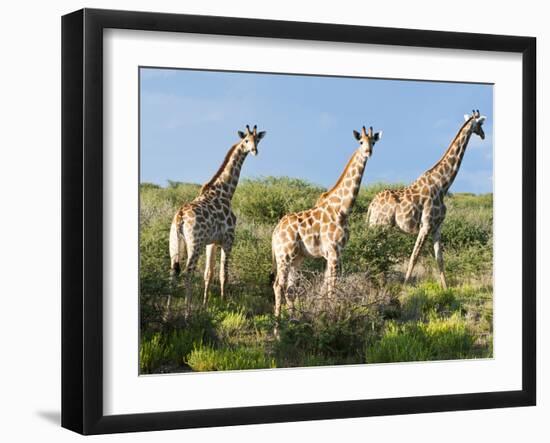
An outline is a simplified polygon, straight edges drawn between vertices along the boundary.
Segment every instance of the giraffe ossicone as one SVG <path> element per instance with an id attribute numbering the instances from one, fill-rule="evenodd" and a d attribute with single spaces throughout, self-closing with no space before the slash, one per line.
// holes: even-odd
<path id="1" fill-rule="evenodd" d="M 257 155 L 259 142 L 265 135 L 265 131 L 258 132 L 256 124 L 252 130 L 246 125 L 245 131 L 238 131 L 239 141 L 230 148 L 217 172 L 201 189 L 198 196 L 191 202 L 180 207 L 173 218 L 170 230 L 169 247 L 171 265 L 170 270 L 172 290 L 176 287 L 176 277 L 182 268 L 185 292 L 187 314 L 191 296 L 191 277 L 196 268 L 201 252 L 206 249 L 206 262 L 204 278 L 204 289 L 203 304 L 207 303 L 209 288 L 214 271 L 217 249 L 221 248 L 220 281 L 221 298 L 224 298 L 228 276 L 228 260 L 232 247 L 235 233 L 236 217 L 231 208 L 231 201 L 239 180 L 242 165 L 248 154 Z M 170 312 L 171 293 L 168 295 L 167 312 Z"/>
<path id="2" fill-rule="evenodd" d="M 272 234 L 273 286 L 275 297 L 274 313 L 277 321 L 280 317 L 283 296 L 292 311 L 294 300 L 293 290 L 296 280 L 297 270 L 305 257 L 322 258 L 326 260 L 325 287 L 329 296 L 333 295 L 336 276 L 342 252 L 349 237 L 348 225 L 347 221 L 358 193 L 367 161 L 372 154 L 374 145 L 381 137 L 382 131 L 375 133 L 371 127 L 367 130 L 363 125 L 361 132 L 353 131 L 353 135 L 359 142 L 359 146 L 352 155 L 339 179 L 331 189 L 321 195 L 313 208 L 295 213 L 285 215 L 278 223 Z"/>
<path id="3" fill-rule="evenodd" d="M 472 134 L 478 135 L 482 139 L 486 138 L 482 127 L 487 118 L 474 109 L 471 114 L 465 114 L 465 121 L 440 160 L 410 185 L 402 189 L 394 190 L 387 189 L 382 191 L 375 196 L 369 206 L 367 214 L 367 225 L 396 226 L 406 233 L 418 235 L 410 258 L 405 277 L 405 284 L 409 281 L 421 249 L 428 235 L 432 235 L 434 243 L 434 250 L 439 271 L 442 288 L 448 288 L 445 276 L 441 238 L 441 227 L 446 215 L 446 208 L 444 199 L 458 172 L 469 141 Z"/>

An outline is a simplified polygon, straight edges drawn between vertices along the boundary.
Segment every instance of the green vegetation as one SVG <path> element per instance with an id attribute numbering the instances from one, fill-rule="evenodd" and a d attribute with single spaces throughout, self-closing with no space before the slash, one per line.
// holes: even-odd
<path id="1" fill-rule="evenodd" d="M 388 323 L 380 340 L 367 348 L 367 361 L 372 363 L 383 362 L 440 360 L 472 357 L 472 352 L 474 344 L 474 337 L 468 330 L 466 322 L 457 313 L 447 319 L 435 317 L 430 322 L 411 322 L 400 324 L 393 321 Z"/>
<path id="2" fill-rule="evenodd" d="M 233 200 L 233 208 L 238 218 L 237 234 L 230 261 L 228 300 L 220 301 L 218 281 L 213 281 L 208 307 L 202 308 L 204 256 L 195 275 L 191 314 L 185 319 L 182 286 L 174 289 L 170 320 L 164 320 L 166 299 L 170 291 L 169 280 L 168 234 L 172 217 L 180 205 L 193 199 L 200 189 L 199 185 L 172 182 L 165 188 L 150 184 L 142 184 L 140 195 L 140 311 L 141 319 L 140 368 L 142 373 L 247 369 L 491 357 L 492 349 L 492 195 L 455 194 L 447 197 L 448 214 L 442 231 L 449 290 L 442 290 L 439 286 L 431 242 L 427 242 L 410 285 L 402 286 L 403 275 L 415 238 L 392 228 L 367 228 L 365 223 L 366 211 L 373 196 L 388 185 L 378 184 L 361 189 L 349 221 L 350 237 L 344 253 L 342 275 L 338 280 L 334 298 L 328 301 L 321 290 L 324 261 L 306 259 L 299 277 L 296 308 L 292 315 L 284 309 L 279 329 L 280 340 L 274 338 L 273 293 L 269 280 L 271 268 L 271 234 L 278 220 L 286 213 L 310 208 L 324 189 L 298 179 L 268 177 L 255 180 L 241 180 Z"/>
<path id="3" fill-rule="evenodd" d="M 233 348 L 216 348 L 199 346 L 192 351 L 188 356 L 186 362 L 190 368 L 196 371 L 213 371 L 234 370 L 276 368 L 275 360 L 268 357 L 262 348 L 256 348 L 241 346 Z"/>

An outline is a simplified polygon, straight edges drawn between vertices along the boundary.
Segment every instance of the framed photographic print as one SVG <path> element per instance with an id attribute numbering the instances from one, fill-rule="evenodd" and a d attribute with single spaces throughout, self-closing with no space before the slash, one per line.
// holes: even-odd
<path id="1" fill-rule="evenodd" d="M 62 254 L 62 426 L 84 434 L 93 434 L 535 405 L 536 398 L 535 311 L 536 216 L 535 127 L 535 38 L 234 18 L 84 9 L 62 17 Z"/>

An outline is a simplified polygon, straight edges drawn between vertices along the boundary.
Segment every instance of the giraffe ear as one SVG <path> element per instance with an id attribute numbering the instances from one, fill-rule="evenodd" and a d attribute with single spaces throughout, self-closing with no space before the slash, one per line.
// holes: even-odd
<path id="1" fill-rule="evenodd" d="M 480 117 L 479 117 L 478 121 L 480 125 L 484 123 L 486 119 L 486 116 L 482 116 Z"/>
<path id="2" fill-rule="evenodd" d="M 470 119 L 470 115 L 466 114 L 464 114 L 464 120 L 467 121 Z"/>
<path id="3" fill-rule="evenodd" d="M 262 139 L 265 136 L 266 132 L 267 131 L 262 131 L 258 133 L 257 136 L 258 141 Z"/>
<path id="4" fill-rule="evenodd" d="M 380 132 L 375 133 L 374 138 L 375 141 L 379 141 L 382 137 L 383 131 L 378 131 Z"/>
<path id="5" fill-rule="evenodd" d="M 355 138 L 359 141 L 361 138 L 360 133 L 355 130 L 353 130 L 353 134 Z"/>
<path id="6" fill-rule="evenodd" d="M 245 133 L 241 131 L 238 131 L 238 134 L 241 139 L 244 139 L 245 137 Z"/>

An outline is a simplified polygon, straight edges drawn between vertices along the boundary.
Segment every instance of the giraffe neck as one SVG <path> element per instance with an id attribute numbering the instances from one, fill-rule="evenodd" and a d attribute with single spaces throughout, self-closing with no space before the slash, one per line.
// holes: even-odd
<path id="1" fill-rule="evenodd" d="M 462 126 L 441 159 L 429 170 L 425 174 L 433 179 L 434 184 L 439 187 L 443 193 L 446 193 L 452 184 L 459 170 L 469 141 L 472 134 L 472 118 Z"/>
<path id="2" fill-rule="evenodd" d="M 202 187 L 201 194 L 214 194 L 219 197 L 231 200 L 236 189 L 239 179 L 242 165 L 248 153 L 240 149 L 240 143 L 237 143 L 229 150 L 222 164 L 216 173 L 209 182 Z"/>
<path id="3" fill-rule="evenodd" d="M 352 156 L 349 161 L 340 177 L 334 186 L 320 197 L 316 206 L 327 205 L 337 210 L 341 216 L 345 218 L 349 215 L 352 209 L 359 190 L 364 171 L 368 157 L 362 153 L 360 147 Z"/>

